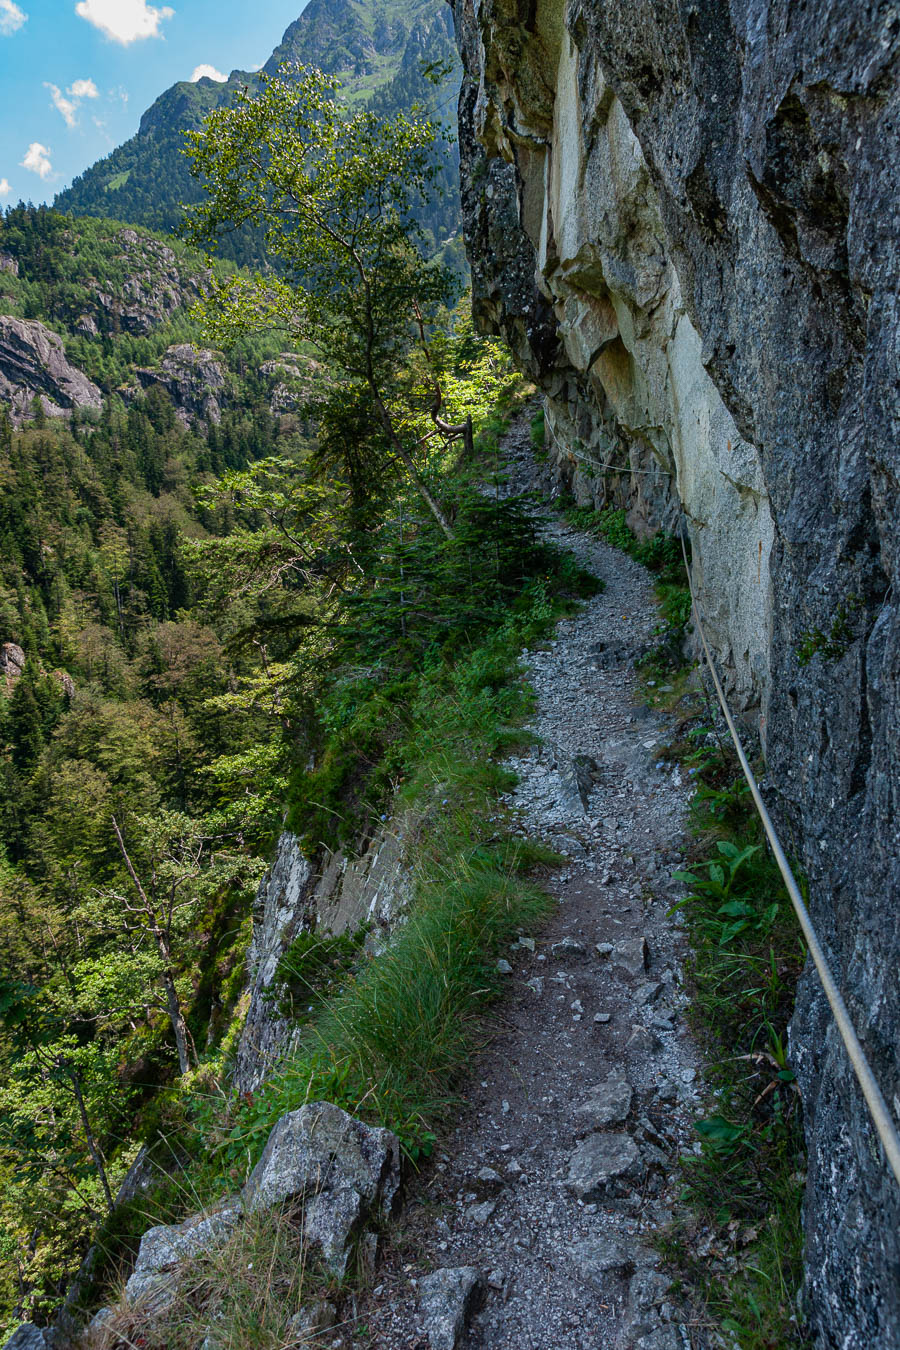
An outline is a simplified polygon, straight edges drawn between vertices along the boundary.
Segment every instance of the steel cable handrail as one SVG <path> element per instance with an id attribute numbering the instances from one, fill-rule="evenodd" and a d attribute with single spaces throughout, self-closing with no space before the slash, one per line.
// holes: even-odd
<path id="1" fill-rule="evenodd" d="M 829 965 L 776 830 L 747 760 L 710 651 L 701 617 L 699 604 L 694 589 L 683 535 L 681 542 L 694 616 L 713 684 L 744 774 L 795 911 L 809 951 L 815 965 L 842 1039 L 895 1178 L 900 1184 L 900 1137 L 882 1092 L 871 1069 Z"/>

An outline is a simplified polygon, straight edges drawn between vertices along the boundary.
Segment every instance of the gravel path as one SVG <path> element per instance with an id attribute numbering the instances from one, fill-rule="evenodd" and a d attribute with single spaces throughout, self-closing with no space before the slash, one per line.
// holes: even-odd
<path id="1" fill-rule="evenodd" d="M 387 1244 L 374 1291 L 359 1312 L 368 1332 L 353 1344 L 402 1350 L 678 1350 L 702 1345 L 696 1330 L 681 1324 L 652 1245 L 653 1232 L 671 1216 L 675 1157 L 693 1144 L 691 1121 L 699 1100 L 698 1054 L 685 1025 L 681 985 L 682 933 L 666 912 L 679 890 L 669 879 L 681 860 L 689 784 L 655 762 L 654 750 L 669 735 L 665 717 L 635 704 L 634 660 L 646 649 L 658 620 L 649 575 L 624 554 L 554 519 L 548 532 L 605 582 L 607 589 L 558 626 L 555 641 L 525 657 L 537 704 L 532 726 L 540 742 L 509 762 L 520 781 L 508 800 L 521 833 L 545 839 L 570 860 L 548 883 L 559 908 L 535 943 L 523 942 L 507 954 L 509 991 L 495 1018 L 496 1035 L 477 1063 L 465 1092 L 468 1106 L 443 1150 L 408 1189 L 404 1216 Z M 505 438 L 513 488 L 520 489 L 534 477 L 524 418 Z"/>

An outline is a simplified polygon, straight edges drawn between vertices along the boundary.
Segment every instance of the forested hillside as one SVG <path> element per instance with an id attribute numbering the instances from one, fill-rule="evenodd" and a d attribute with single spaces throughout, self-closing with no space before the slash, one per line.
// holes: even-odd
<path id="1" fill-rule="evenodd" d="M 263 68 L 266 75 L 276 75 L 285 63 L 311 64 L 339 78 L 352 102 L 368 102 L 387 116 L 419 102 L 448 125 L 453 125 L 459 82 L 459 59 L 454 42 L 450 10 L 439 0 L 394 0 L 378 8 L 349 0 L 313 0 L 286 32 L 282 41 Z M 55 199 L 58 210 L 78 216 L 104 217 L 143 225 L 167 233 L 179 226 L 182 204 L 198 202 L 203 192 L 191 175 L 184 153 L 184 132 L 197 130 L 210 110 L 231 104 L 240 88 L 257 86 L 258 76 L 238 69 L 222 85 L 209 79 L 178 83 L 161 95 L 143 117 L 137 134 L 79 177 Z M 440 149 L 442 192 L 420 206 L 432 252 L 455 240 L 453 255 L 463 267 L 456 147 L 445 146 Z M 243 264 L 268 262 L 258 234 L 244 228 L 221 242 L 221 254 Z M 446 77 L 435 86 L 425 73 L 444 70 Z"/>
<path id="2" fill-rule="evenodd" d="M 31 1290 L 56 1291 L 82 1235 L 89 1231 L 134 1152 L 139 1114 L 171 1073 L 158 950 L 148 948 L 146 931 L 128 928 L 121 905 L 122 859 L 112 820 L 129 834 L 138 867 L 155 858 L 199 857 L 203 865 L 172 933 L 171 964 L 196 1045 L 215 1039 L 241 989 L 248 897 L 281 803 L 242 811 L 239 838 L 225 829 L 216 860 L 208 852 L 228 804 L 246 791 L 229 766 L 270 737 L 279 723 L 264 706 L 240 705 L 237 688 L 260 667 L 260 650 L 240 635 L 250 612 L 239 598 L 214 617 L 205 604 L 205 583 L 191 563 L 189 543 L 229 531 L 235 516 L 228 506 L 201 506 L 196 490 L 273 452 L 297 462 L 309 446 L 278 365 L 260 371 L 278 344 L 240 344 L 230 353 L 206 354 L 222 381 L 215 419 L 170 388 L 160 362 L 201 334 L 187 307 L 210 286 L 202 256 L 143 232 L 41 211 L 13 210 L 0 223 L 0 292 L 5 313 L 62 334 L 68 358 L 97 382 L 103 404 L 51 417 L 37 394 L 14 423 L 0 410 L 0 919 L 2 926 L 0 1204 L 4 1229 L 2 1299 L 5 1310 Z M 20 383 L 41 372 L 18 365 L 4 346 L 0 369 Z M 187 936 L 204 933 L 201 960 L 187 957 Z"/>
<path id="3" fill-rule="evenodd" d="M 474 335 L 453 270 L 424 261 L 431 242 L 415 221 L 431 177 L 433 130 L 400 121 L 388 163 L 401 181 L 369 247 L 390 304 L 378 301 L 378 386 L 368 385 L 357 364 L 353 293 L 328 285 L 334 259 L 288 249 L 285 275 L 307 277 L 316 353 L 294 333 L 229 331 L 227 350 L 198 345 L 227 322 L 230 289 L 248 280 L 146 231 L 22 208 L 8 212 L 0 229 L 0 365 L 8 409 L 0 414 L 0 1211 L 0 1326 L 53 1310 L 99 1225 L 115 1270 L 149 1213 L 177 1213 L 185 1198 L 165 1186 L 124 1218 L 110 1218 L 118 1189 L 143 1142 L 164 1177 L 173 1162 L 211 1195 L 238 1164 L 214 1145 L 223 1125 L 212 1101 L 228 1102 L 228 1067 L 242 1023 L 252 896 L 286 814 L 311 859 L 343 838 L 360 845 L 399 782 L 416 776 L 424 724 L 441 698 L 457 717 L 457 667 L 502 628 L 502 655 L 486 651 L 466 667 L 472 710 L 504 679 L 519 631 L 502 627 L 518 596 L 523 626 L 547 622 L 549 576 L 571 577 L 540 547 L 519 502 L 481 497 L 482 466 L 464 453 L 466 417 L 478 427 L 513 381 L 503 349 Z M 378 119 L 336 108 L 334 154 L 356 166 L 357 186 L 327 209 L 359 211 L 377 158 Z M 57 333 L 69 366 L 48 385 L 38 356 Z M 76 375 L 89 383 L 90 399 L 64 403 Z M 492 745 L 504 692 L 479 735 Z M 426 1127 L 409 1119 L 410 1148 Z"/>

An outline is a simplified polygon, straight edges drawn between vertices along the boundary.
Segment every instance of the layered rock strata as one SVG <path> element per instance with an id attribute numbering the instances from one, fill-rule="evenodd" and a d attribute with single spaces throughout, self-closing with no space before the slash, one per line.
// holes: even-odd
<path id="1" fill-rule="evenodd" d="M 61 338 L 40 322 L 0 315 L 0 405 L 7 404 L 12 421 L 17 424 L 31 416 L 34 399 L 38 397 L 45 416 L 69 416 L 74 408 L 100 409 L 102 401 L 101 391 L 83 373 L 68 361 Z"/>
<path id="2" fill-rule="evenodd" d="M 463 202 L 477 317 L 483 328 L 505 332 L 522 367 L 545 390 L 553 471 L 583 500 L 625 505 L 638 532 L 685 521 L 694 549 L 694 577 L 735 699 L 759 727 L 782 823 L 809 876 L 813 915 L 884 1093 L 900 1117 L 897 804 L 900 797 L 900 638 L 896 617 L 898 441 L 897 307 L 898 22 L 891 4 L 828 0 L 814 7 L 775 0 L 679 3 L 674 0 L 524 5 L 512 0 L 455 0 L 457 32 L 466 70 L 459 106 Z M 791 1040 L 804 1094 L 810 1161 L 806 1214 L 812 1317 L 823 1345 L 900 1346 L 900 1199 L 813 973 L 801 985 Z"/>

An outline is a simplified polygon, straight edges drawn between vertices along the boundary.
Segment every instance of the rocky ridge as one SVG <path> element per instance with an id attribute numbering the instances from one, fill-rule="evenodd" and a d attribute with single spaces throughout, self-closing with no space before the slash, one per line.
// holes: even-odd
<path id="1" fill-rule="evenodd" d="M 587 7 L 456 0 L 457 33 L 466 72 L 459 105 L 463 203 L 478 320 L 507 334 L 520 363 L 546 393 L 554 470 L 582 499 L 625 506 L 636 529 L 684 523 L 693 544 L 695 581 L 730 688 L 765 751 L 774 804 L 809 878 L 812 913 L 881 1086 L 900 1118 L 898 943 L 900 736 L 897 510 L 897 205 L 900 36 L 893 7 L 883 2 L 794 6 L 784 0 L 675 6 L 664 0 Z M 790 1049 L 803 1089 L 810 1161 L 806 1217 L 809 1289 L 816 1330 L 825 1346 L 900 1346 L 900 1200 L 814 973 L 806 973 L 799 992 Z"/>
<path id="2" fill-rule="evenodd" d="M 279 962 L 291 943 L 303 932 L 351 933 L 367 922 L 372 927 L 365 942 L 372 951 L 384 943 L 393 927 L 403 919 L 411 897 L 410 875 L 405 855 L 408 827 L 404 820 L 391 818 L 369 839 L 362 841 L 357 854 L 348 849 L 328 853 L 315 865 L 305 856 L 298 838 L 288 830 L 281 835 L 272 865 L 259 884 L 254 904 L 252 941 L 248 954 L 249 1005 L 235 1057 L 233 1084 L 241 1094 L 255 1090 L 282 1056 L 289 1051 L 297 1026 L 278 1014 L 273 985 Z"/>
<path id="3" fill-rule="evenodd" d="M 133 1343 L 134 1327 L 160 1321 L 176 1304 L 193 1259 L 225 1244 L 249 1215 L 259 1211 L 297 1211 L 303 1252 L 316 1250 L 328 1271 L 338 1279 L 343 1278 L 352 1249 L 361 1242 L 375 1243 L 374 1234 L 365 1230 L 383 1223 L 390 1216 L 400 1182 L 400 1142 L 390 1131 L 369 1127 L 330 1103 L 313 1102 L 283 1116 L 273 1128 L 261 1157 L 239 1195 L 227 1197 L 214 1206 L 173 1225 L 161 1225 L 145 1231 L 120 1304 L 100 1310 L 74 1342 L 78 1350 L 108 1350 Z M 57 1335 L 25 1323 L 7 1343 L 7 1350 L 31 1350 L 60 1344 Z M 321 1307 L 309 1307 L 296 1315 L 298 1348 L 308 1342 L 303 1329 L 315 1332 L 323 1323 Z"/>

